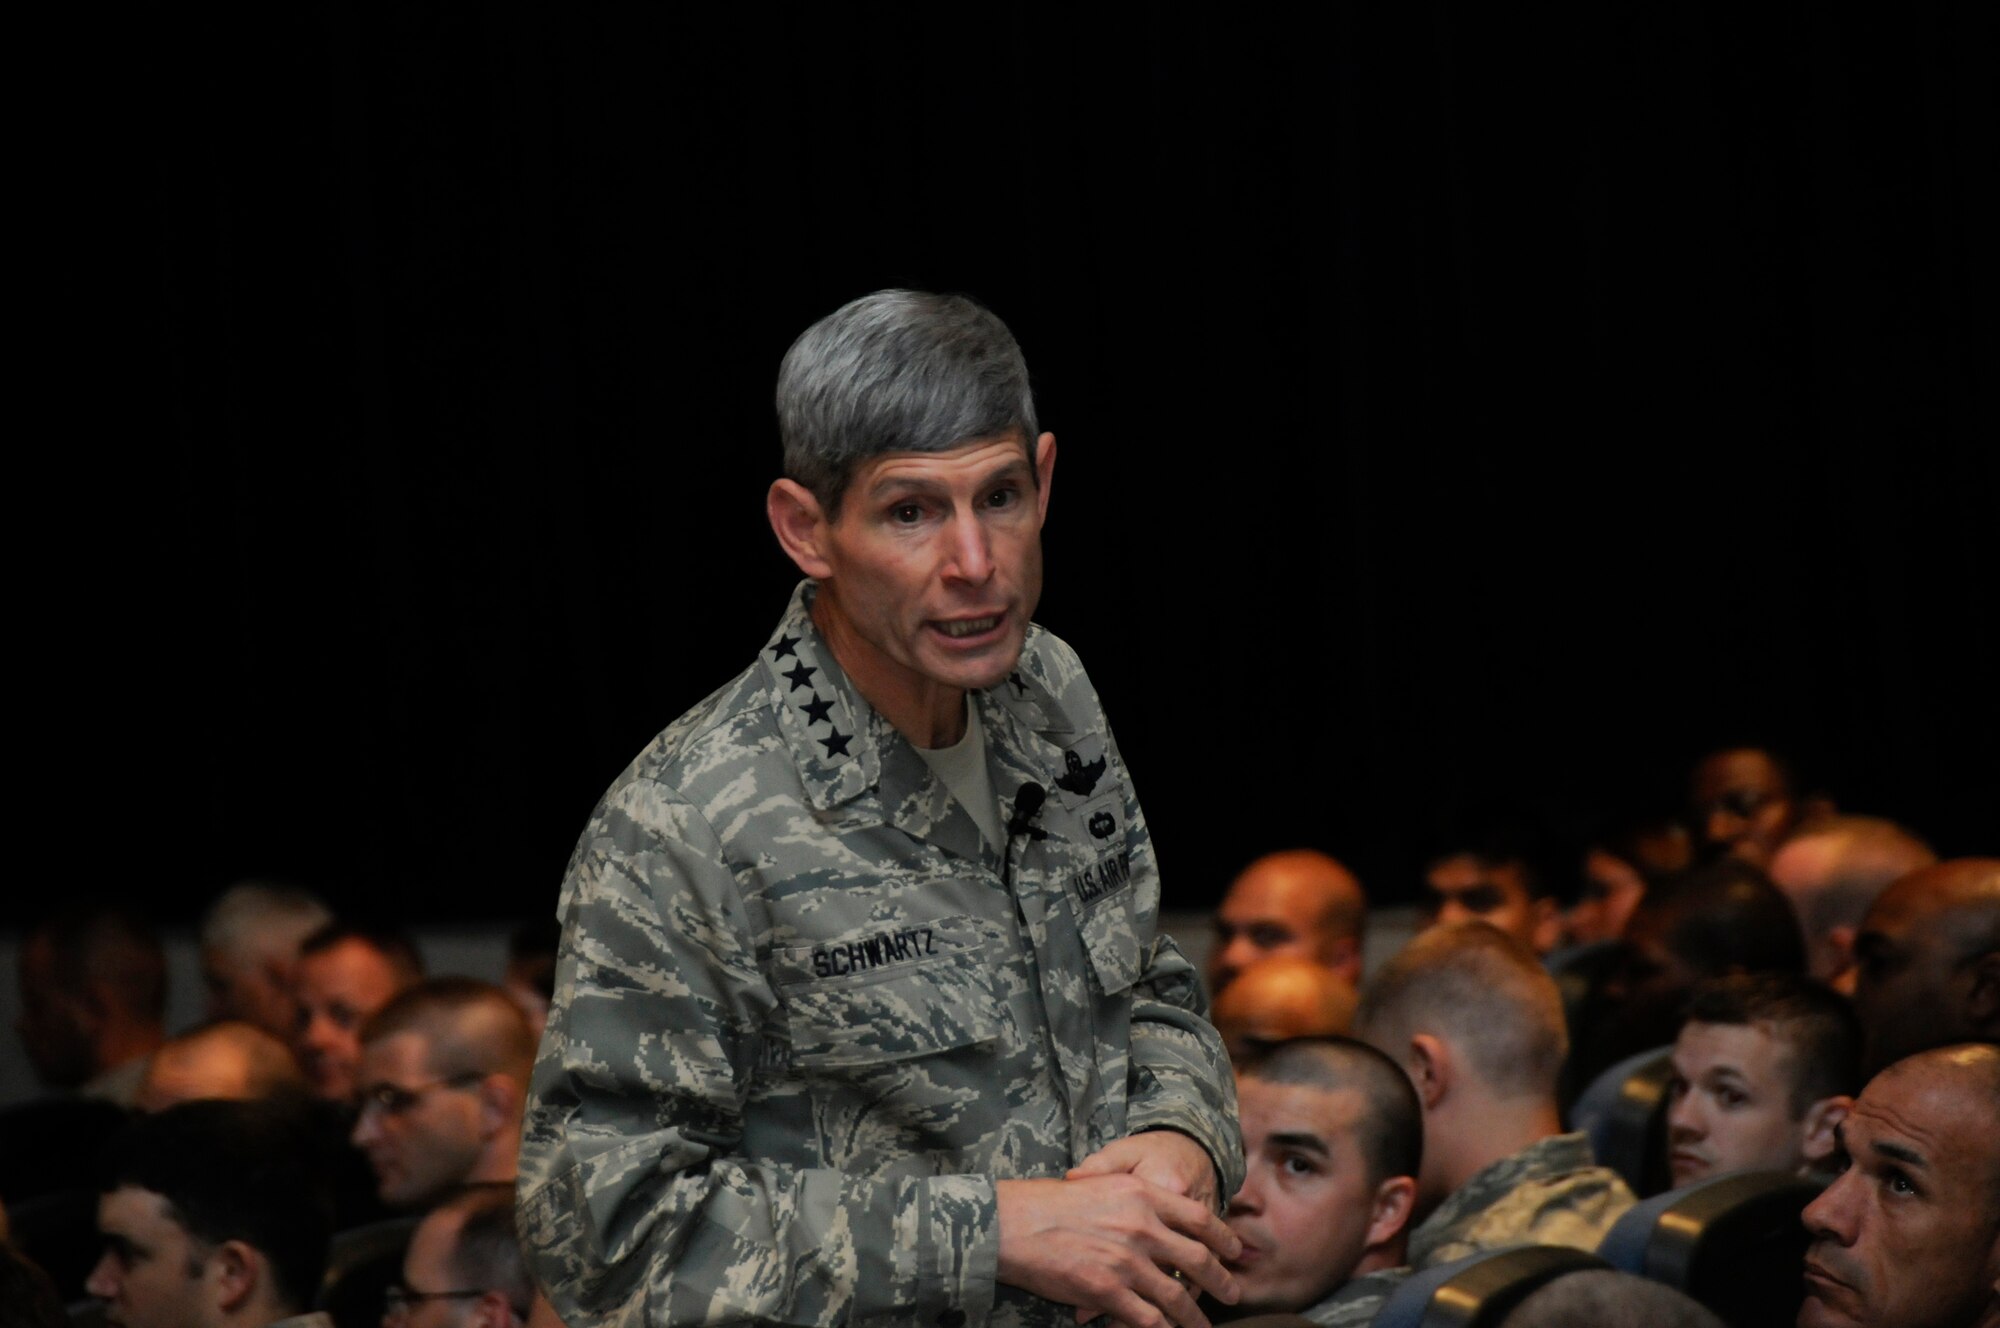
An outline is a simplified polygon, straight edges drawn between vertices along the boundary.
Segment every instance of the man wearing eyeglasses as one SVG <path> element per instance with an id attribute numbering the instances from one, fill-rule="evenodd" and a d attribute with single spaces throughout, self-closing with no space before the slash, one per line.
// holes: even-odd
<path id="1" fill-rule="evenodd" d="M 352 1141 L 366 1153 L 377 1180 L 379 1198 L 393 1209 L 422 1210 L 462 1184 L 513 1181 L 523 1103 L 535 1049 L 532 1035 L 518 1006 L 501 988 L 465 977 L 429 979 L 403 992 L 362 1025 L 359 1081 L 362 1093 Z"/>
<path id="2" fill-rule="evenodd" d="M 382 1328 L 518 1328 L 527 1321 L 536 1298 L 516 1234 L 513 1188 L 504 1184 L 475 1186 L 439 1204 L 415 1227 L 404 1257 L 400 1283 L 388 1289 Z"/>

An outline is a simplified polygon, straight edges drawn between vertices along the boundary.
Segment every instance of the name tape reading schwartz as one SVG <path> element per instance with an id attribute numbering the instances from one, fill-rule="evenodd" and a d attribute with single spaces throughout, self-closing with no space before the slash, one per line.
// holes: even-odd
<path id="1" fill-rule="evenodd" d="M 938 953 L 935 934 L 932 928 L 911 928 L 887 932 L 848 943 L 817 947 L 811 952 L 811 966 L 815 976 L 823 978 L 867 971 L 892 964 L 911 961 Z"/>

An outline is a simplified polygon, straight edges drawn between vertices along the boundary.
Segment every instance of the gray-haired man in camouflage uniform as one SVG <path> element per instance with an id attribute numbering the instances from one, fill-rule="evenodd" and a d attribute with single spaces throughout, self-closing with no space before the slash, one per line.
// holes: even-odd
<path id="1" fill-rule="evenodd" d="M 777 396 L 787 475 L 769 489 L 767 513 L 783 548 L 808 577 L 752 667 L 666 730 L 611 787 L 583 834 L 564 884 L 557 996 L 534 1077 L 521 1165 L 523 1234 L 548 1297 L 569 1323 L 1071 1324 L 1078 1309 L 1135 1325 L 1206 1325 L 1195 1292 L 1234 1302 L 1235 1281 L 1216 1259 L 1240 1248 L 1216 1210 L 1243 1178 L 1231 1077 L 1190 965 L 1155 927 L 1159 885 L 1146 826 L 1091 684 L 1067 646 L 1031 625 L 1056 443 L 1036 429 L 1024 362 L 1000 320 L 963 299 L 891 290 L 853 302 L 809 329 L 786 355 Z"/>

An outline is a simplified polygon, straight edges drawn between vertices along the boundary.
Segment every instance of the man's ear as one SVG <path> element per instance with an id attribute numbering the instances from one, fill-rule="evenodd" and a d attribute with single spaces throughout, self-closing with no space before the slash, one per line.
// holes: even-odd
<path id="1" fill-rule="evenodd" d="M 1966 997 L 1966 1014 L 1972 1026 L 1983 1037 L 1993 1037 L 2000 1028 L 2000 951 L 1992 951 L 1978 957 L 1970 964 L 1971 984 Z"/>
<path id="2" fill-rule="evenodd" d="M 1409 1059 L 1406 1065 L 1423 1108 L 1427 1111 L 1434 1109 L 1448 1093 L 1453 1075 L 1451 1050 L 1442 1040 L 1431 1034 L 1416 1034 L 1411 1037 Z"/>
<path id="3" fill-rule="evenodd" d="M 1852 1109 L 1855 1099 L 1846 1095 L 1836 1095 L 1812 1103 L 1806 1111 L 1803 1122 L 1801 1142 L 1801 1154 L 1808 1165 L 1816 1165 L 1833 1155 L 1838 1145 L 1836 1130 Z"/>
<path id="4" fill-rule="evenodd" d="M 818 499 L 805 487 L 792 480 L 782 478 L 773 482 L 767 494 L 767 516 L 781 547 L 807 577 L 823 581 L 831 575 L 832 567 L 826 556 L 825 539 L 828 523 Z"/>
<path id="5" fill-rule="evenodd" d="M 508 1074 L 490 1073 L 483 1078 L 477 1087 L 482 1132 L 487 1138 L 519 1125 L 524 1111 L 524 1097 L 519 1085 Z"/>
<path id="6" fill-rule="evenodd" d="M 502 1293 L 495 1291 L 487 1291 L 474 1302 L 471 1322 L 474 1328 L 514 1328 L 522 1322 Z"/>
<path id="7" fill-rule="evenodd" d="M 213 1248 L 208 1257 L 208 1277 L 215 1288 L 217 1307 L 225 1312 L 233 1312 L 247 1303 L 256 1292 L 263 1273 L 261 1257 L 243 1240 L 228 1240 Z"/>
<path id="8" fill-rule="evenodd" d="M 1034 452 L 1034 467 L 1038 485 L 1037 498 L 1040 521 L 1046 522 L 1056 454 L 1056 441 L 1053 432 L 1043 432 L 1037 440 Z"/>
<path id="9" fill-rule="evenodd" d="M 1564 918 L 1557 899 L 1546 896 L 1530 900 L 1534 920 L 1531 932 L 1533 946 L 1538 955 L 1547 955 L 1563 944 Z"/>
<path id="10" fill-rule="evenodd" d="M 1365 1248 L 1372 1250 L 1391 1242 L 1406 1229 L 1413 1211 L 1416 1185 L 1415 1178 L 1408 1176 L 1394 1176 L 1386 1179 L 1376 1188 L 1371 1207 L 1369 1222 L 1364 1239 Z"/>

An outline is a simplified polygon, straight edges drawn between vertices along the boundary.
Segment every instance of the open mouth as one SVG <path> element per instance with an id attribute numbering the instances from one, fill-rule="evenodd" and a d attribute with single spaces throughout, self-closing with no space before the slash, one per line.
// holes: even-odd
<path id="1" fill-rule="evenodd" d="M 963 639 L 983 635 L 996 629 L 1002 621 L 1002 614 L 994 614 L 981 617 L 952 620 L 940 620 L 933 623 L 934 628 L 947 637 L 954 639 Z"/>

